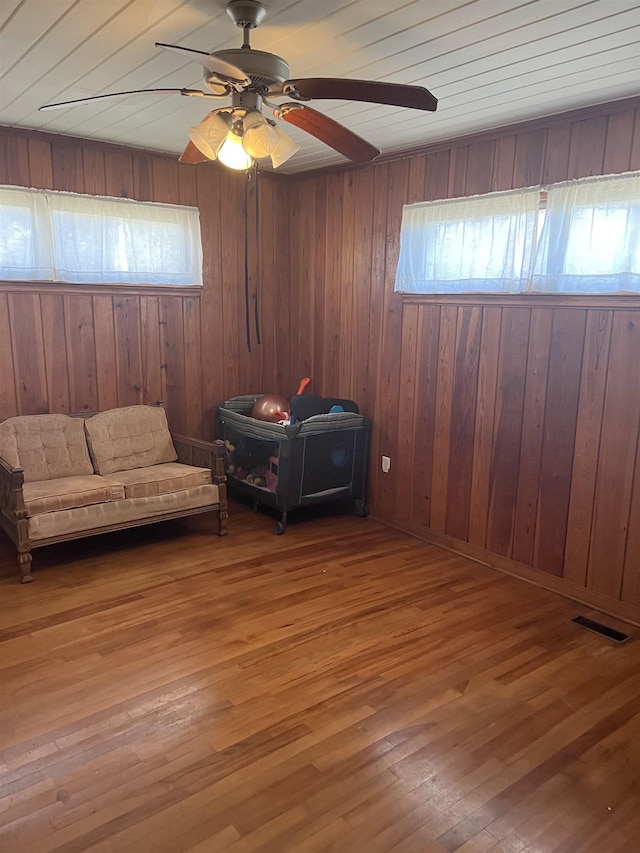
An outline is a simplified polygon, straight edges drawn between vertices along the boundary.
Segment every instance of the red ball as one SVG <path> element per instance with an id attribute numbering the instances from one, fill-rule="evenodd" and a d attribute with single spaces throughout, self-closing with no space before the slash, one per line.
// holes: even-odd
<path id="1" fill-rule="evenodd" d="M 290 415 L 290 403 L 285 397 L 275 394 L 267 394 L 258 398 L 254 404 L 252 411 L 252 417 L 261 420 L 271 422 L 278 422 L 282 420 L 286 420 Z"/>

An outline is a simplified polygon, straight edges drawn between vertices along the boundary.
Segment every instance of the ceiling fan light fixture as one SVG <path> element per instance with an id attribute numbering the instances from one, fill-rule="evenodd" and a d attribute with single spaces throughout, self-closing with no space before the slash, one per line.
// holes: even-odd
<path id="1" fill-rule="evenodd" d="M 215 160 L 218 156 L 219 151 L 229 133 L 229 125 L 222 115 L 218 113 L 208 116 L 198 125 L 188 129 L 188 134 L 192 142 L 204 156 L 211 160 Z"/>
<path id="2" fill-rule="evenodd" d="M 258 110 L 253 110 L 246 114 L 243 121 L 243 130 L 242 145 L 247 154 L 256 159 L 268 157 L 279 144 L 279 139 L 276 131 Z"/>
<path id="3" fill-rule="evenodd" d="M 274 129 L 278 137 L 278 144 L 271 153 L 271 159 L 274 170 L 276 169 L 294 155 L 299 150 L 300 145 L 296 142 L 280 127 L 276 126 Z"/>
<path id="4" fill-rule="evenodd" d="M 253 158 L 243 149 L 242 139 L 231 130 L 228 133 L 226 138 L 218 152 L 218 160 L 227 167 L 237 171 L 248 171 L 254 164 Z"/>

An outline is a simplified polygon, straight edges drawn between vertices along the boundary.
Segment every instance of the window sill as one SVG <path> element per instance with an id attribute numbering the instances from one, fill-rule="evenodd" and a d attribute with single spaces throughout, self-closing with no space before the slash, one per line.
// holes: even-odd
<path id="1" fill-rule="evenodd" d="M 130 285 L 117 283 L 111 284 L 76 284 L 64 282 L 37 281 L 0 281 L 0 293 L 40 293 L 44 292 L 60 294 L 101 294 L 161 296 L 180 296 L 199 297 L 203 290 L 203 286 L 197 285 L 150 285 L 134 284 Z"/>
<path id="2" fill-rule="evenodd" d="M 620 308 L 633 309 L 640 308 L 640 294 L 623 293 L 615 294 L 553 294 L 531 293 L 503 294 L 418 294 L 396 293 L 401 299 L 403 304 L 448 304 L 477 306 L 498 305 L 502 306 L 587 308 L 591 309 L 606 308 Z"/>

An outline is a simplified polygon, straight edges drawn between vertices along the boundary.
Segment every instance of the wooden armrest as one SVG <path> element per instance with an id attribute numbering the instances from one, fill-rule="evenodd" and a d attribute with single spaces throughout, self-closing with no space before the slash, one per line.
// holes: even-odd
<path id="1" fill-rule="evenodd" d="M 192 438 L 172 433 L 172 438 L 178 457 L 178 461 L 185 464 L 209 468 L 212 472 L 212 481 L 218 484 L 226 482 L 224 463 L 225 444 L 220 439 L 212 442 Z"/>
<path id="2" fill-rule="evenodd" d="M 22 489 L 24 482 L 24 471 L 21 467 L 12 468 L 6 460 L 0 457 L 0 505 L 4 514 L 18 518 L 26 518 L 26 512 Z"/>

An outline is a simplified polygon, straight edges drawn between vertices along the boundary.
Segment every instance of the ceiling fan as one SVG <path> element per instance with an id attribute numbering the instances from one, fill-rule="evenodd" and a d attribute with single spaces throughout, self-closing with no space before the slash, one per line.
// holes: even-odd
<path id="1" fill-rule="evenodd" d="M 302 129 L 354 162 L 369 162 L 380 154 L 379 149 L 336 121 L 308 106 L 306 102 L 316 99 L 336 99 L 358 101 L 432 111 L 437 109 L 437 99 L 425 88 L 419 86 L 341 78 L 289 78 L 290 70 L 286 61 L 277 55 L 251 48 L 248 34 L 264 20 L 267 9 L 259 0 L 231 0 L 225 9 L 235 25 L 243 30 L 243 43 L 241 48 L 208 53 L 176 45 L 155 43 L 159 47 L 200 62 L 204 67 L 204 83 L 208 90 L 166 88 L 146 89 L 100 95 L 41 106 L 42 111 L 65 108 L 135 94 L 179 94 L 183 96 L 219 99 L 230 98 L 232 104 L 215 109 L 199 124 L 188 131 L 190 140 L 180 158 L 181 163 L 195 164 L 217 159 L 231 168 L 245 170 L 250 169 L 256 159 L 270 158 L 274 169 L 287 161 L 300 147 L 274 119 L 278 119 Z M 265 118 L 262 112 L 263 103 L 273 111 L 273 117 Z M 293 100 L 278 102 L 273 99 L 282 97 Z"/>

